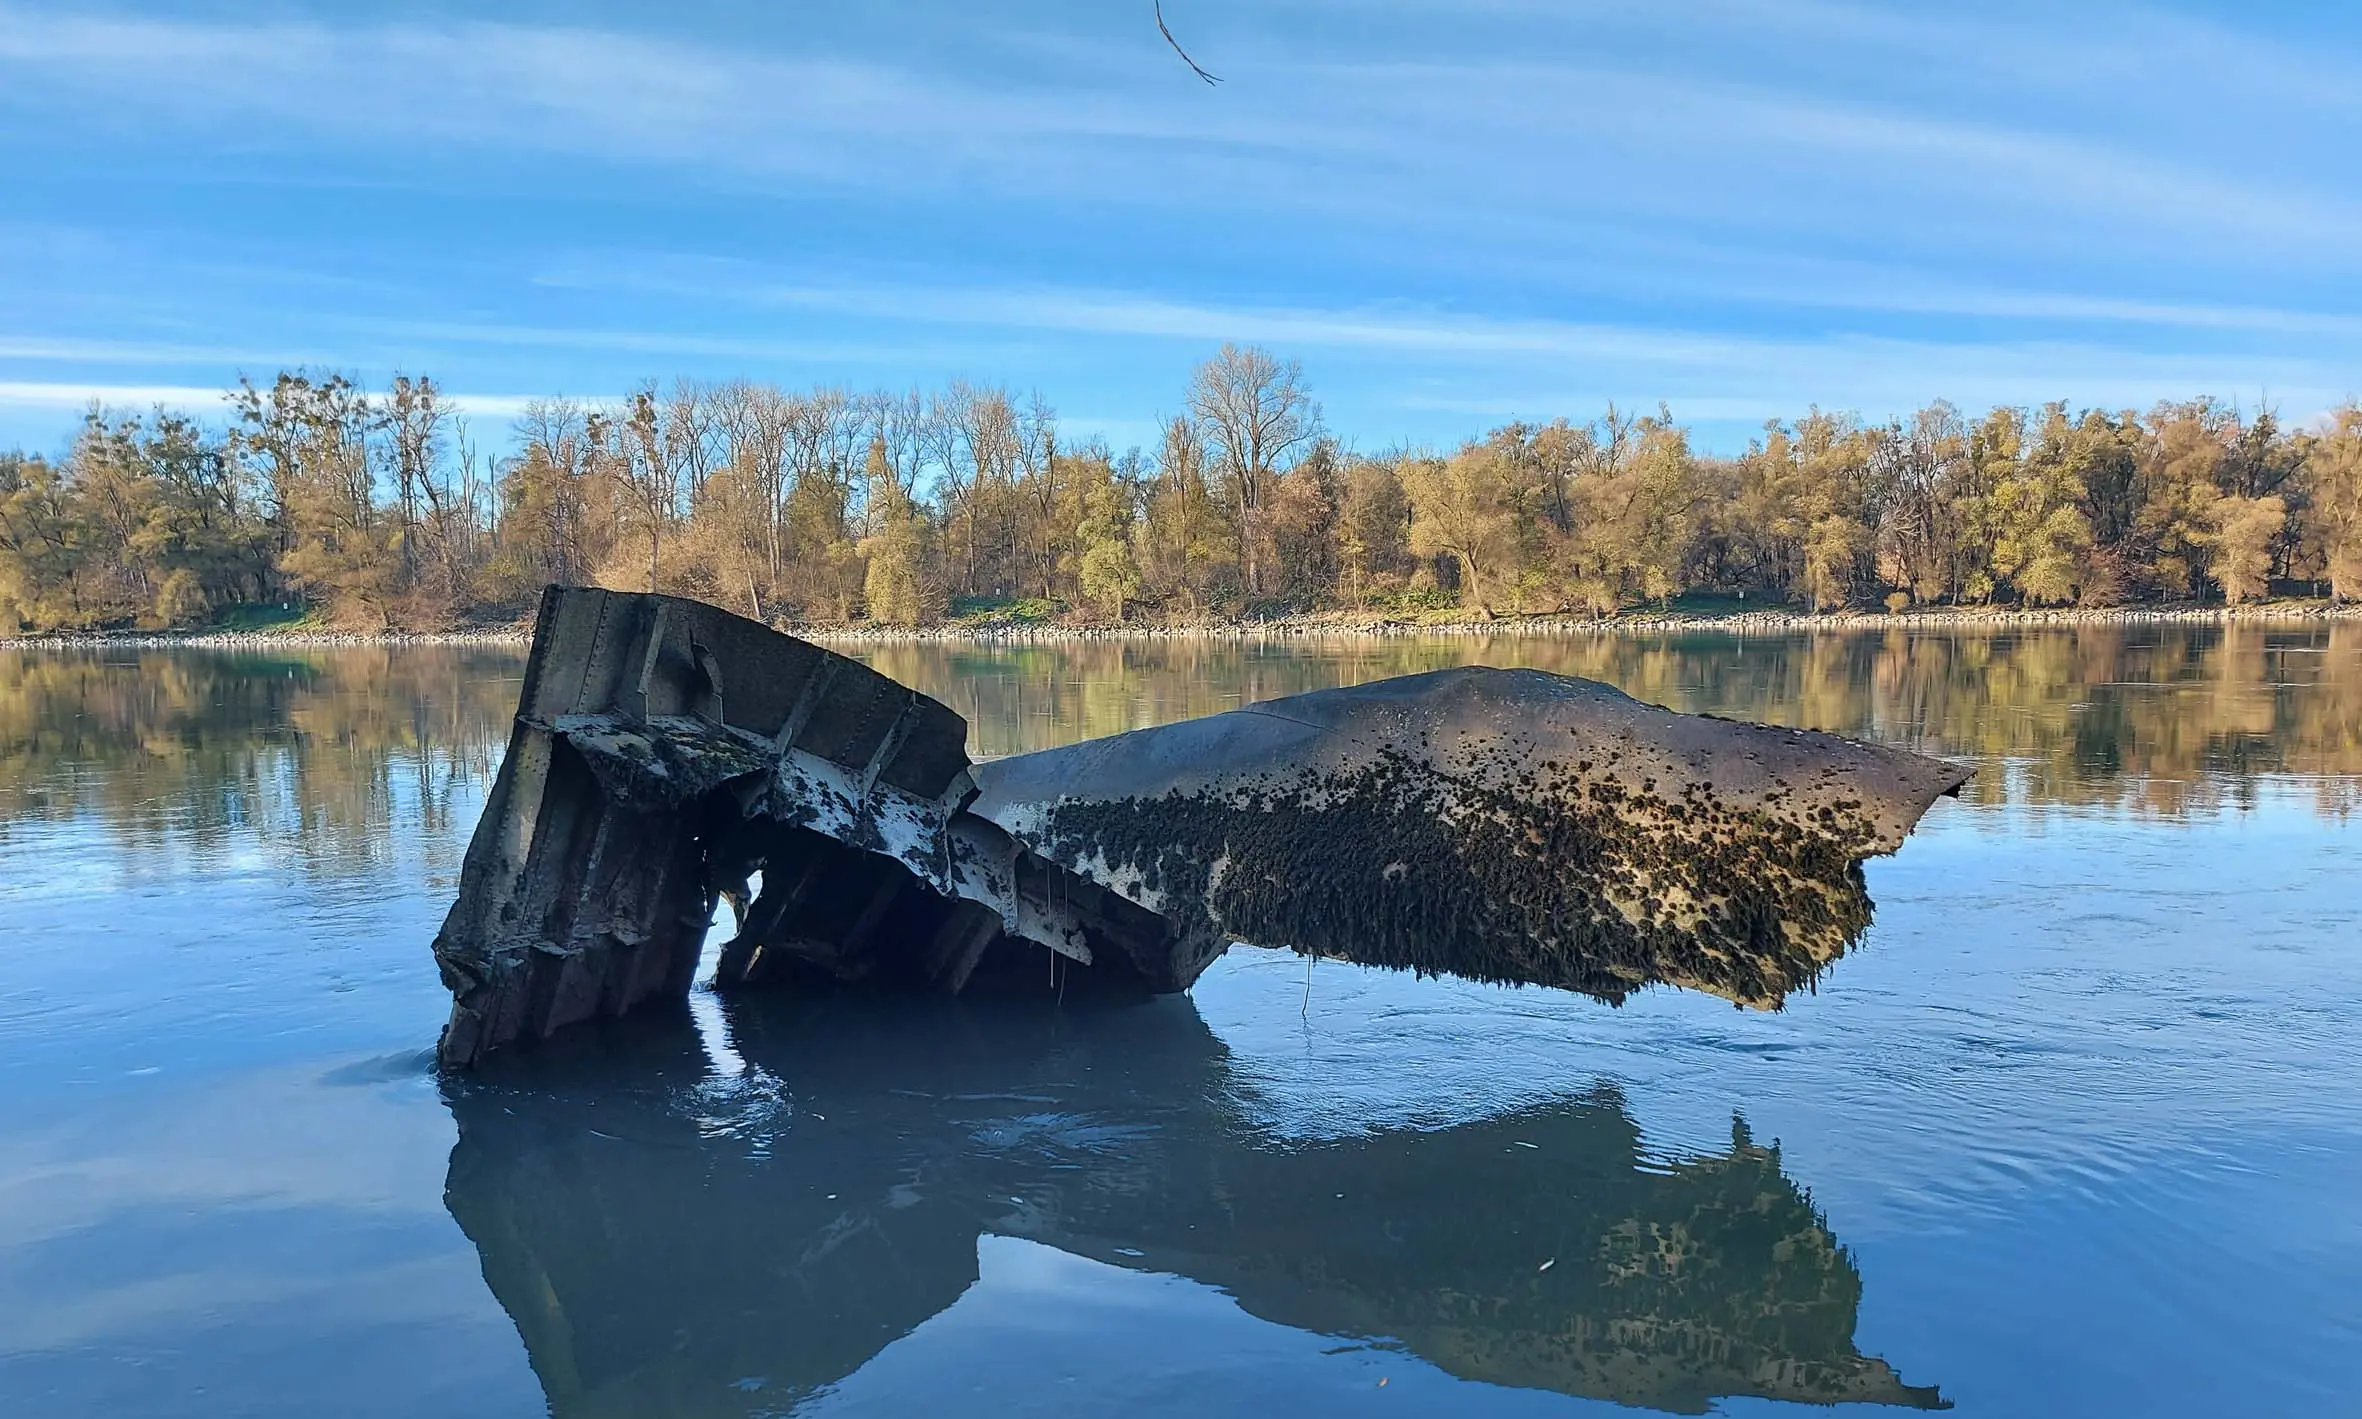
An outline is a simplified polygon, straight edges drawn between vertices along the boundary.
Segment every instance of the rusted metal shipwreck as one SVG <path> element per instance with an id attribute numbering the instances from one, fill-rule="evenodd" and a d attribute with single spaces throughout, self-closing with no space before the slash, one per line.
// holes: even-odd
<path id="1" fill-rule="evenodd" d="M 846 657 L 709 606 L 677 598 L 554 587 L 543 598 L 510 743 L 434 952 L 455 1002 L 441 1057 L 462 1066 L 507 1043 L 688 993 L 718 901 L 739 913 L 715 977 L 720 989 L 804 979 L 953 994 L 992 988 L 1149 994 L 1185 990 L 1234 940 L 1425 972 L 1568 988 L 1613 1002 L 1652 982 L 1674 983 L 1766 1008 L 1813 980 L 1869 923 L 1861 860 L 1895 850 L 1929 805 L 1968 777 L 1959 766 L 1837 736 L 1667 712 L 1595 683 L 1528 670 L 1455 669 L 1300 695 L 1037 753 L 973 764 L 960 715 Z"/>

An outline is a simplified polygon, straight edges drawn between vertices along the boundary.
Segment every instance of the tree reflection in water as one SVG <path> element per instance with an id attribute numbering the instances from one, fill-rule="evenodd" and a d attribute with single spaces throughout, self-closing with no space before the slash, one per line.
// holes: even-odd
<path id="1" fill-rule="evenodd" d="M 1642 700 L 1672 708 L 1822 729 L 1977 762 L 1980 771 L 1963 792 L 1971 802 L 2106 808 L 2177 816 L 2243 800 L 2263 773 L 2315 774 L 2323 814 L 2351 813 L 2362 797 L 2362 622 L 2350 620 L 2287 627 L 2095 626 L 1986 632 L 1899 631 L 1733 636 L 1727 634 L 1401 637 L 1285 637 L 984 647 L 934 643 L 842 647 L 969 716 L 980 754 L 1018 753 L 1302 691 L 1467 663 L 1531 667 L 1607 682 Z"/>
<path id="2" fill-rule="evenodd" d="M 1119 1267 L 1188 1277 L 1229 1291 L 1253 1315 L 1319 1335 L 1388 1336 L 1450 1374 L 1694 1412 L 1719 1394 L 1936 1401 L 1853 1348 L 1861 1277 L 1774 1151 L 1736 1137 L 1727 1152 L 1651 1158 L 1613 1097 L 1599 1096 L 1450 1128 L 1288 1144 L 1257 1131 L 1260 1110 L 1185 999 L 1109 1016 L 996 1014 L 896 1003 L 889 1019 L 853 1006 L 747 999 L 726 1018 L 742 1068 L 717 1071 L 687 1021 L 661 1018 L 516 1060 L 450 1096 L 460 1129 L 448 1194 L 560 1415 L 742 1413 L 778 1401 L 727 1387 L 754 1373 L 809 1391 L 855 1371 L 976 1281 L 979 1236 L 1016 1236 Z M 977 749 L 1002 754 L 1308 688 L 1469 661 L 1530 665 L 1603 679 L 1654 702 L 1860 734 L 1976 761 L 1972 803 L 2181 816 L 2249 802 L 2273 775 L 2303 775 L 2316 812 L 2346 815 L 2362 796 L 2362 624 L 2282 629 L 2099 628 L 1960 634 L 1134 643 L 1033 648 L 872 647 L 863 654 L 974 718 Z M 248 853 L 268 875 L 432 890 L 455 871 L 513 712 L 521 650 L 0 652 L 0 852 L 47 834 L 100 870 L 205 874 L 210 858 Z"/>
<path id="3" fill-rule="evenodd" d="M 0 652 L 0 843 L 16 825 L 92 821 L 131 862 L 164 864 L 260 846 L 306 874 L 373 873 L 423 852 L 431 871 L 455 870 L 515 710 L 523 654 L 505 647 L 437 647 L 241 653 L 207 650 Z"/>
<path id="4" fill-rule="evenodd" d="M 1017 1236 L 1118 1267 L 1179 1275 L 1227 1291 L 1249 1315 L 1317 1335 L 1388 1339 L 1452 1376 L 1691 1413 L 1726 1395 L 1942 1407 L 1936 1389 L 1910 1386 L 1853 1344 L 1862 1279 L 1807 1195 L 1738 1123 L 1726 1153 L 1654 1159 L 1612 1092 L 1436 1130 L 1383 1130 L 1336 1141 L 1284 1143 L 1264 1135 L 1220 1045 L 1184 997 L 1112 1010 L 778 996 L 729 1002 L 726 1047 L 709 1051 L 686 1016 L 637 1020 L 495 1064 L 445 1087 L 459 1130 L 445 1192 L 559 1417 L 751 1414 L 836 1383 L 976 1284 L 980 1236 Z M 769 1377 L 759 1398 L 732 1385 L 749 1374 Z"/>
<path id="5" fill-rule="evenodd" d="M 2248 801 L 2265 774 L 2308 774 L 2320 813 L 2342 816 L 2362 802 L 2362 622 L 2288 628 L 2093 627 L 1977 635 L 1913 632 L 1734 637 L 1724 635 L 1110 642 L 991 649 L 937 644 L 852 647 L 867 660 L 971 717 L 974 752 L 1003 755 L 1301 691 L 1461 663 L 1525 665 L 1603 680 L 1652 703 L 1847 733 L 1977 762 L 1970 803 L 2101 808 L 2176 816 Z M 278 651 L 0 651 L 0 843 L 19 825 L 82 822 L 99 826 L 130 859 L 155 862 L 260 845 L 308 873 L 374 873 L 421 854 L 436 873 L 454 868 L 507 734 L 523 663 L 522 649 L 493 646 Z"/>

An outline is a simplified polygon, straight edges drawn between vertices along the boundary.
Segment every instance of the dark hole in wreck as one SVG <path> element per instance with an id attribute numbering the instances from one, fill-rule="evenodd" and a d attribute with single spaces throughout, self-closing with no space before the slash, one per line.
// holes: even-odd
<path id="1" fill-rule="evenodd" d="M 716 967 L 715 986 L 848 985 L 954 994 L 1007 991 L 1138 999 L 1154 993 L 1152 978 L 1131 960 L 1140 943 L 1159 950 L 1169 930 L 1161 918 L 1029 854 L 1018 854 L 1012 869 L 1019 898 L 1059 903 L 1083 922 L 1091 958 L 1087 963 L 1006 931 L 1000 915 L 976 901 L 943 895 L 894 858 L 846 844 L 807 827 L 741 818 L 727 796 L 708 806 L 709 827 L 699 836 L 711 892 L 722 902 L 737 896 L 747 902 Z M 761 885 L 749 895 L 746 883 L 758 877 Z"/>

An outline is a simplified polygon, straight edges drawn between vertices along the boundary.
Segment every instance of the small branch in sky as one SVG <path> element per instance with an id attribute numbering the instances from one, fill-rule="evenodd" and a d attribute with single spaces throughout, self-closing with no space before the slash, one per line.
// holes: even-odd
<path id="1" fill-rule="evenodd" d="M 1161 11 L 1161 0 L 1153 0 L 1156 21 L 1163 36 L 1195 74 L 1209 85 L 1218 85 L 1221 80 L 1198 64 L 1182 47 L 1167 26 Z"/>

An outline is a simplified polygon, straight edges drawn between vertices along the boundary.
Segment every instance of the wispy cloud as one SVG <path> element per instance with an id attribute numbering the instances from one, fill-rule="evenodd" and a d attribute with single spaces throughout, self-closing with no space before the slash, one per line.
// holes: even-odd
<path id="1" fill-rule="evenodd" d="M 71 382 L 0 381 L 0 405 L 46 409 L 83 409 L 95 404 L 113 408 L 141 408 L 158 405 L 182 410 L 208 405 L 218 407 L 225 397 L 223 388 L 180 385 L 126 384 Z"/>
<path id="2" fill-rule="evenodd" d="M 224 386 L 168 385 L 128 383 L 0 381 L 0 407 L 49 410 L 80 410 L 96 406 L 119 412 L 137 411 L 159 406 L 209 417 L 220 415 L 228 395 Z M 521 414 L 536 395 L 453 392 L 445 394 L 445 401 L 460 413 L 494 419 L 511 419 Z M 608 402 L 621 396 L 584 396 L 586 403 Z"/>
<path id="3" fill-rule="evenodd" d="M 1547 356 L 1701 369 L 1732 362 L 1776 361 L 1849 343 L 1929 352 L 1964 346 L 1999 349 L 2081 349 L 2096 358 L 2229 362 L 2254 359 L 2252 353 L 2131 354 L 2127 342 L 2059 334 L 2059 324 L 2309 334 L 2333 342 L 2319 354 L 2333 364 L 2362 352 L 2362 319 L 2256 307 L 2221 306 L 2006 290 L 1831 281 L 1809 285 L 1722 287 L 1717 294 L 1801 306 L 1986 317 L 2027 324 L 2027 332 L 2009 339 L 1882 341 L 1839 332 L 1799 338 L 1691 327 L 1505 318 L 1390 301 L 1347 307 L 1294 307 L 1189 301 L 1151 294 L 1054 286 L 1001 287 L 945 284 L 801 284 L 772 280 L 740 263 L 639 261 L 629 273 L 578 266 L 564 279 L 585 288 L 629 289 L 706 302 L 756 305 L 919 326 L 946 326 L 1177 341 L 1201 347 L 1223 341 L 1446 358 Z"/>
<path id="4" fill-rule="evenodd" d="M 308 348 L 213 346 L 131 339 L 73 338 L 0 333 L 0 361 L 85 365 L 193 366 L 256 372 L 305 367 L 367 372 L 398 370 L 464 349 L 593 351 L 642 359 L 654 370 L 673 360 L 741 360 L 771 366 L 798 365 L 820 370 L 907 362 L 914 354 L 913 341 L 794 340 L 699 333 L 496 322 L 329 316 L 316 321 L 324 335 Z M 981 360 L 1006 351 L 982 347 L 964 352 Z"/>
<path id="5" fill-rule="evenodd" d="M 36 361 L 84 364 L 211 365 L 229 364 L 294 365 L 307 362 L 299 355 L 230 347 L 185 345 L 167 342 L 31 336 L 0 334 L 0 360 Z"/>
<path id="6" fill-rule="evenodd" d="M 1175 121 L 1110 89 L 1077 93 L 994 89 L 853 57 L 766 54 L 622 31 L 478 22 L 347 27 L 311 21 L 221 22 L 55 13 L 0 7 L 0 60 L 34 90 L 95 95 L 183 121 L 276 117 L 302 136 L 424 134 L 625 158 L 681 160 L 770 171 L 840 167 L 818 137 L 953 138 L 975 151 L 1041 136 L 1137 140 L 1224 139 L 1267 145 L 1283 137 L 1216 113 Z"/>
<path id="7" fill-rule="evenodd" d="M 440 345 L 477 345 L 521 349 L 595 350 L 661 361 L 674 358 L 730 359 L 806 365 L 818 368 L 904 362 L 914 355 L 910 341 L 791 340 L 704 334 L 496 323 L 368 320 L 355 323 L 355 328 L 376 339 Z"/>
<path id="8" fill-rule="evenodd" d="M 2225 305 L 2056 292 L 1964 287 L 1893 280 L 1866 274 L 1847 280 L 1831 280 L 1807 285 L 1718 287 L 1716 293 L 1730 298 L 1803 308 L 1982 317 L 2044 323 L 2100 323 L 2161 329 L 2315 336 L 2337 341 L 2362 342 L 2362 317 L 2259 306 Z"/>
<path id="9" fill-rule="evenodd" d="M 1545 321 L 1508 321 L 1389 308 L 1325 309 L 1218 305 L 1055 288 L 996 290 L 945 288 L 778 287 L 750 289 L 748 295 L 780 305 L 901 321 L 1178 340 L 1203 345 L 1227 341 L 1313 348 L 1377 350 L 1419 354 L 1555 354 L 1681 363 L 1711 356 L 1728 346 L 1714 337 L 1656 330 Z"/>
<path id="10" fill-rule="evenodd" d="M 149 116 L 186 130 L 231 124 L 242 147 L 328 142 L 363 146 L 370 161 L 397 163 L 422 140 L 492 152 L 560 152 L 608 163 L 666 163 L 757 177 L 808 177 L 901 191 L 983 180 L 997 189 L 1186 204 L 1226 190 L 1275 210 L 1384 212 L 1423 221 L 1512 199 L 1527 218 L 1614 206 L 1720 216 L 1740 202 L 1760 216 L 1838 220 L 1902 193 L 1983 194 L 1949 218 L 1983 227 L 2012 211 L 2076 211 L 2117 228 L 2140 223 L 2313 243 L 2346 241 L 2362 208 L 2336 187 L 2271 182 L 1985 112 L 1967 118 L 1793 84 L 1592 59 L 1324 60 L 1252 47 L 1233 60 L 1238 84 L 1217 104 L 1163 85 L 1141 86 L 1133 55 L 989 82 L 940 62 L 755 51 L 628 31 L 483 23 L 341 26 L 309 21 L 213 22 L 0 8 L 0 61 L 19 93 L 72 120 L 114 130 Z"/>
<path id="11" fill-rule="evenodd" d="M 1338 308 L 1239 305 L 1056 286 L 1002 288 L 928 284 L 797 284 L 771 280 L 739 264 L 634 262 L 605 279 L 676 299 L 785 310 L 911 330 L 975 327 L 1101 342 L 1158 342 L 1197 354 L 1224 340 L 1251 342 L 1306 354 L 1316 372 L 1351 365 L 1351 431 L 1384 441 L 1403 432 L 1401 413 L 1454 415 L 1461 422 L 1584 412 L 1609 399 L 1642 406 L 1669 399 L 1681 417 L 1743 423 L 1796 414 L 1808 406 L 1849 407 L 1879 419 L 1945 396 L 1966 404 L 2037 404 L 2061 397 L 2098 407 L 2140 407 L 2205 391 L 2276 404 L 2305 418 L 2351 395 L 2362 323 L 2266 309 L 2222 308 L 2004 291 L 1928 289 L 1858 297 L 1890 309 L 1974 314 L 2024 333 L 1899 337 L 1836 329 L 1808 335 L 1694 327 L 1500 318 L 1394 302 Z M 2146 327 L 2314 332 L 2328 340 L 2301 353 L 2176 347 L 2138 338 Z M 579 266 L 565 279 L 595 290 L 602 279 Z"/>
<path id="12" fill-rule="evenodd" d="M 2291 110 L 2356 111 L 2362 100 L 2350 77 L 2359 53 L 2349 33 L 2344 42 L 2267 36 L 2178 8 L 2127 0 L 2090 0 L 2068 8 L 2038 0 L 1989 0 L 1972 7 L 1852 0 L 1550 0 L 1312 0 L 1329 13 L 1416 15 L 1445 22 L 1454 33 L 1484 35 L 1470 20 L 1507 21 L 1525 36 L 1549 36 L 1534 48 L 1573 46 L 1625 56 L 1633 49 L 1721 58 L 1736 72 L 1760 71 L 1774 54 L 1794 73 L 1849 72 L 1860 80 L 1886 73 L 1922 92 L 1985 84 L 2087 97 L 2102 93 L 2111 108 L 2183 110 L 2203 124 L 2213 105 L 2192 105 L 2187 87 L 2159 79 L 2203 73 L 2210 100 L 2237 105 L 2261 99 Z"/>
<path id="13" fill-rule="evenodd" d="M 207 379 L 287 364 L 432 371 L 476 389 L 611 388 L 670 372 L 905 384 L 953 372 L 1043 384 L 1053 396 L 1140 424 L 1196 351 L 1232 339 L 1306 353 L 1341 419 L 1467 416 L 1664 394 L 1695 410 L 2071 396 L 2114 404 L 2209 388 L 2337 397 L 2362 368 L 2362 192 L 2344 177 L 2362 103 L 2345 79 L 2356 31 L 2308 48 L 2226 9 L 2206 20 L 2121 0 L 2062 11 L 2026 0 L 1952 9 L 1878 0 L 1286 0 L 1206 0 L 1191 21 L 1231 82 L 1206 92 L 1158 44 L 1080 8 L 999 17 L 933 0 L 717 22 L 697 14 L 562 24 L 369 18 L 313 0 L 257 12 L 0 1 L 0 124 L 40 122 L 26 212 L 1 228 L 0 303 L 15 330 L 0 337 L 0 402 L 21 410 L 190 396 Z M 110 168 L 169 186 L 169 201 L 74 205 Z"/>

